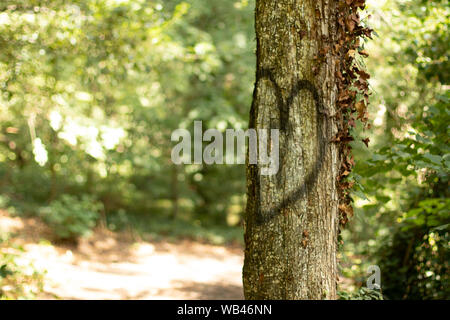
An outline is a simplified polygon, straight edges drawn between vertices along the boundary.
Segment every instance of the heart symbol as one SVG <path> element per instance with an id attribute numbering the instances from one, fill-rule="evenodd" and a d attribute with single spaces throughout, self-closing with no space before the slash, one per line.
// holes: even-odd
<path id="1" fill-rule="evenodd" d="M 315 102 L 317 122 L 319 134 L 317 134 L 317 141 L 316 145 L 319 146 L 318 154 L 311 171 L 307 173 L 303 185 L 293 191 L 287 196 L 277 205 L 269 210 L 262 211 L 258 208 L 256 216 L 256 222 L 259 226 L 269 221 L 279 214 L 288 204 L 293 203 L 314 187 L 323 164 L 323 160 L 325 156 L 326 150 L 325 146 L 328 141 L 324 136 L 322 131 L 323 123 L 327 118 L 320 115 L 325 114 L 321 98 L 318 91 L 310 81 L 305 79 L 298 80 L 292 88 L 288 98 L 285 102 L 282 95 L 281 89 L 277 83 L 271 70 L 262 68 L 257 72 L 254 97 L 256 94 L 256 88 L 260 80 L 269 80 L 274 88 L 278 106 L 280 123 L 280 131 L 286 133 L 289 140 L 284 143 L 288 143 L 292 136 L 288 134 L 291 129 L 289 119 L 290 110 L 294 100 L 302 90 L 306 90 L 311 93 Z M 260 193 L 259 179 L 254 179 L 257 181 L 252 181 L 253 192 L 259 199 Z M 249 175 L 256 178 L 258 170 L 257 165 L 249 165 Z M 254 110 L 255 106 L 253 103 L 251 113 L 250 128 L 255 128 L 255 121 Z M 280 174 L 283 163 L 284 154 L 281 152 L 280 166 L 278 174 Z M 279 185 L 280 179 L 277 179 Z"/>

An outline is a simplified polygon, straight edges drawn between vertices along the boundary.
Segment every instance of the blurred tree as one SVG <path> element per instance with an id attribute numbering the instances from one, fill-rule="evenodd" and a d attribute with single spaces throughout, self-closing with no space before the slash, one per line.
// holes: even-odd
<path id="1" fill-rule="evenodd" d="M 2 193 L 21 211 L 33 214 L 38 207 L 58 199 L 65 193 L 80 197 L 87 192 L 103 202 L 107 218 L 126 211 L 128 216 L 177 217 L 181 219 L 200 219 L 202 223 L 227 224 L 230 212 L 239 215 L 244 201 L 244 166 L 196 166 L 175 167 L 170 160 L 170 134 L 178 127 L 190 128 L 194 120 L 204 120 L 204 127 L 237 128 L 245 127 L 247 122 L 246 110 L 250 104 L 253 54 L 251 5 L 246 1 L 239 2 L 228 0 L 213 5 L 200 1 L 56 1 L 46 3 L 31 1 L 3 1 L 0 7 L 0 72 L 1 99 L 0 168 Z M 228 184 L 219 183 L 226 177 Z"/>

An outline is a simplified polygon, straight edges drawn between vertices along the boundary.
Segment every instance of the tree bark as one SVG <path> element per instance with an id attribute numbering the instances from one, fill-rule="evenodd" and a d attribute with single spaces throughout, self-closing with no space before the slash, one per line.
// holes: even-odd
<path id="1" fill-rule="evenodd" d="M 257 72 L 249 128 L 268 129 L 278 128 L 280 132 L 280 166 L 278 174 L 270 176 L 260 175 L 261 165 L 247 165 L 247 207 L 244 221 L 245 257 L 243 273 L 245 299 L 335 299 L 337 277 L 338 195 L 336 184 L 340 162 L 338 148 L 330 140 L 338 133 L 333 117 L 336 108 L 337 82 L 335 77 L 337 57 L 333 56 L 331 48 L 337 40 L 336 6 L 338 1 L 330 0 L 256 0 Z"/>

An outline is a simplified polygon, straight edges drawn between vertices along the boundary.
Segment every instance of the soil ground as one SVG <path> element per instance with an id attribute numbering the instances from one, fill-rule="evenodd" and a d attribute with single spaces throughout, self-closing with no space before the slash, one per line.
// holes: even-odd
<path id="1" fill-rule="evenodd" d="M 83 239 L 76 245 L 50 243 L 51 235 L 46 226 L 36 218 L 25 218 L 11 217 L 4 211 L 0 211 L 0 227 L 2 231 L 12 233 L 12 242 L 23 246 L 25 252 L 21 258 L 32 261 L 38 270 L 47 270 L 44 292 L 39 298 L 44 299 L 224 299 L 243 299 L 241 275 L 243 260 L 243 251 L 241 247 L 219 246 L 185 240 L 174 243 L 163 241 L 146 241 L 138 238 L 130 232 L 114 233 L 99 227 L 90 238 Z"/>

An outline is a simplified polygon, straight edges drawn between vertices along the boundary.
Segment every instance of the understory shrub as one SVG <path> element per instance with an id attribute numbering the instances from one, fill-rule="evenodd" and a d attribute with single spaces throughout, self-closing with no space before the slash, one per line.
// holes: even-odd
<path id="1" fill-rule="evenodd" d="M 75 240 L 80 237 L 84 236 L 88 236 L 96 225 L 100 213 L 103 208 L 103 205 L 92 197 L 85 195 L 79 198 L 69 195 L 62 195 L 61 198 L 53 201 L 47 206 L 41 208 L 39 213 L 43 220 L 49 225 L 56 236 L 60 240 Z"/>

